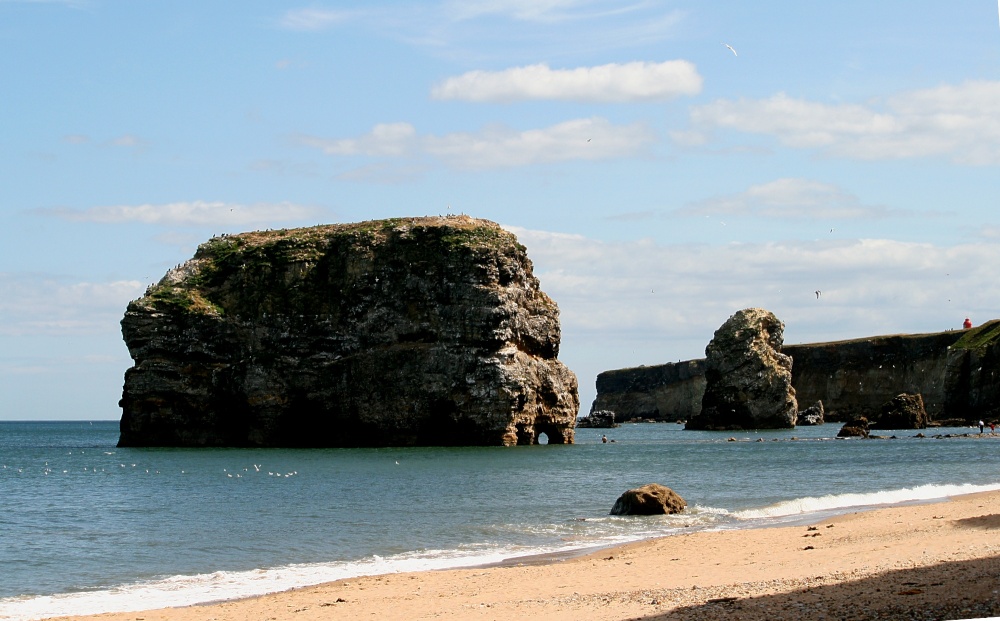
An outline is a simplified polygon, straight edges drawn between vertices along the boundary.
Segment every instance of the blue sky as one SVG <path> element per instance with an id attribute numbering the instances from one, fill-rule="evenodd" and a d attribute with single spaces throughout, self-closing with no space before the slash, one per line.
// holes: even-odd
<path id="1" fill-rule="evenodd" d="M 0 0 L 0 419 L 116 419 L 124 371 L 132 364 L 118 327 L 126 304 L 215 233 L 460 212 L 500 222 L 525 243 L 543 288 L 562 308 L 562 359 L 579 375 L 583 413 L 593 401 L 595 375 L 603 370 L 701 357 L 715 329 L 738 309 L 761 305 L 786 322 L 786 343 L 825 341 L 888 333 L 941 331 L 1000 317 L 1000 20 L 993 0 L 859 2 L 520 0 L 397 2 L 216 2 L 85 0 Z"/>

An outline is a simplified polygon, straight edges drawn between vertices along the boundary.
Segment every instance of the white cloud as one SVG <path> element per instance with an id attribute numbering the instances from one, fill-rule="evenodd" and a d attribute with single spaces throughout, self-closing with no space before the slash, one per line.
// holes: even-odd
<path id="1" fill-rule="evenodd" d="M 327 154 L 343 156 L 392 157 L 433 157 L 454 168 L 471 169 L 503 168 L 575 160 L 591 161 L 640 155 L 655 138 L 653 132 L 643 124 L 614 125 L 605 119 L 595 117 L 586 119 L 576 119 L 545 128 L 521 131 L 502 126 L 491 126 L 475 133 L 458 132 L 441 136 L 419 135 L 411 125 L 404 123 L 378 125 L 368 134 L 357 138 L 333 139 L 302 137 L 298 140 L 303 145 L 321 149 Z"/>
<path id="2" fill-rule="evenodd" d="M 118 147 L 140 151 L 145 150 L 150 144 L 140 137 L 133 134 L 126 133 L 114 138 L 108 139 L 96 144 L 102 147 Z M 62 137 L 63 142 L 73 145 L 86 145 L 94 143 L 90 136 L 83 134 L 69 134 Z"/>
<path id="3" fill-rule="evenodd" d="M 287 11 L 279 21 L 279 25 L 284 29 L 303 31 L 318 31 L 326 29 L 348 20 L 351 16 L 350 12 L 315 8 L 305 8 Z"/>
<path id="4" fill-rule="evenodd" d="M 973 165 L 1000 165 L 1000 108 L 995 103 L 1000 100 L 1000 81 L 970 81 L 965 83 L 907 92 L 870 105 L 847 104 L 832 105 L 791 98 L 782 93 L 760 100 L 720 100 L 693 109 L 691 115 L 695 131 L 677 134 L 690 143 L 699 132 L 726 129 L 773 136 L 788 147 L 820 149 L 837 156 L 864 159 L 894 159 L 937 156 L 947 157 L 958 163 Z"/>
<path id="5" fill-rule="evenodd" d="M 517 131 L 502 127 L 490 128 L 476 134 L 456 133 L 440 137 L 430 137 L 427 141 L 427 151 L 458 168 L 481 169 L 511 167 L 575 160 L 599 160 L 639 155 L 654 138 L 651 130 L 642 124 L 616 126 L 601 117 L 568 121 L 544 129 Z"/>
<path id="6" fill-rule="evenodd" d="M 700 147 L 708 142 L 708 137 L 703 131 L 693 130 L 671 130 L 669 133 L 670 138 L 678 145 L 682 147 Z"/>
<path id="7" fill-rule="evenodd" d="M 428 171 L 428 167 L 424 163 L 416 161 L 380 161 L 354 168 L 338 174 L 336 178 L 345 181 L 368 182 L 389 185 L 405 183 L 415 180 Z"/>
<path id="8" fill-rule="evenodd" d="M 113 146 L 131 148 L 142 148 L 146 146 L 146 144 L 143 140 L 136 136 L 131 134 L 125 134 L 112 140 L 110 144 Z"/>
<path id="9" fill-rule="evenodd" d="M 319 148 L 326 154 L 347 156 L 354 155 L 397 157 L 411 154 L 416 150 L 418 139 L 415 128 L 411 124 L 400 122 L 376 125 L 369 134 L 356 138 L 349 138 L 328 140 L 305 136 L 300 138 L 299 142 L 304 145 Z"/>
<path id="10" fill-rule="evenodd" d="M 118 331 L 121 318 L 128 302 L 141 296 L 146 285 L 135 280 L 126 280 L 107 282 L 66 282 L 62 279 L 47 275 L 0 273 L 0 335 L 51 334 L 86 334 Z"/>
<path id="11" fill-rule="evenodd" d="M 658 63 L 636 62 L 554 70 L 544 63 L 495 71 L 472 71 L 459 76 L 449 78 L 432 88 L 432 97 L 444 100 L 454 99 L 481 102 L 506 102 L 526 99 L 547 100 L 566 100 L 602 102 L 661 101 L 684 95 L 695 95 L 701 91 L 702 79 L 694 65 L 688 61 L 677 60 Z"/>
<path id="12" fill-rule="evenodd" d="M 1000 298 L 1000 284 L 991 272 L 1000 262 L 1000 246 L 985 241 L 951 246 L 877 239 L 839 241 L 750 244 L 660 245 L 648 240 L 608 243 L 582 237 L 509 227 L 525 245 L 543 289 L 561 306 L 564 342 L 584 341 L 612 346 L 616 341 L 651 342 L 664 349 L 661 361 L 699 356 L 716 328 L 735 311 L 754 305 L 770 309 L 785 322 L 788 342 L 809 342 L 902 332 L 936 331 L 959 327 L 965 315 L 978 322 L 996 317 L 995 300 Z"/>
<path id="13" fill-rule="evenodd" d="M 360 4 L 347 10 L 318 5 L 286 11 L 276 21 L 278 27 L 299 32 L 321 32 L 344 24 L 410 45 L 421 47 L 435 55 L 447 57 L 466 65 L 488 59 L 498 62 L 532 62 L 540 58 L 570 58 L 576 53 L 594 54 L 605 50 L 631 48 L 668 39 L 678 32 L 685 13 L 670 8 L 667 0 L 639 0 L 626 4 L 613 0 L 445 0 L 441 2 L 394 4 L 390 9 L 377 3 Z M 511 40 L 517 42 L 516 49 L 510 47 Z M 325 3 L 335 7 L 337 3 Z"/>
<path id="14" fill-rule="evenodd" d="M 0 4 L 6 3 L 23 4 L 61 4 L 70 7 L 83 7 L 89 4 L 88 0 L 0 0 Z"/>
<path id="15" fill-rule="evenodd" d="M 981 238 L 986 239 L 996 240 L 1000 239 L 1000 227 L 989 225 L 981 227 L 978 233 Z"/>
<path id="16" fill-rule="evenodd" d="M 738 216 L 749 215 L 783 219 L 796 218 L 837 219 L 872 218 L 907 215 L 909 211 L 892 209 L 882 206 L 863 205 L 858 197 L 833 184 L 798 178 L 783 178 L 766 183 L 752 186 L 743 192 L 732 195 L 718 197 L 696 202 L 674 211 L 677 215 L 715 215 Z"/>
<path id="17" fill-rule="evenodd" d="M 154 205 L 150 204 L 109 206 L 100 206 L 82 210 L 62 209 L 45 209 L 36 211 L 73 221 L 108 223 L 139 222 L 146 224 L 203 226 L 208 225 L 250 225 L 299 220 L 314 217 L 322 212 L 317 208 L 285 203 L 247 205 L 219 202 L 195 201 Z"/>
<path id="18" fill-rule="evenodd" d="M 99 366 L 111 371 L 120 378 L 121 371 L 128 367 L 130 358 L 126 352 L 121 355 L 84 354 L 80 355 L 58 355 L 50 351 L 38 351 L 22 350 L 10 355 L 0 356 L 0 375 L 17 376 L 68 374 L 79 377 L 81 369 L 93 370 Z M 0 338 L 12 336 L 0 331 Z"/>
<path id="19" fill-rule="evenodd" d="M 571 20 L 607 18 L 619 14 L 632 12 L 649 7 L 648 1 L 624 5 L 619 2 L 614 2 L 595 0 L 452 0 L 446 4 L 448 13 L 458 20 L 464 20 L 493 15 L 505 16 L 519 21 L 549 23 L 562 22 Z"/>

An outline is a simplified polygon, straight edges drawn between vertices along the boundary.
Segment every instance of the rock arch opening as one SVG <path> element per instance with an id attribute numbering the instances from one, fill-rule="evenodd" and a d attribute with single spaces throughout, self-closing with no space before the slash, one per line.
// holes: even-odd
<path id="1" fill-rule="evenodd" d="M 574 430 L 571 426 L 544 423 L 526 424 L 521 424 L 517 425 L 517 445 L 554 444 L 563 444 L 572 443 Z"/>

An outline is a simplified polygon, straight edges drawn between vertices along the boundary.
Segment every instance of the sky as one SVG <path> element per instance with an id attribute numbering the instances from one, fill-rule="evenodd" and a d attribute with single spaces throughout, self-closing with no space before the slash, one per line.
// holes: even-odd
<path id="1" fill-rule="evenodd" d="M 773 0 L 526 0 L 326 1 L 0 0 L 0 420 L 117 419 L 124 373 L 132 364 L 118 325 L 128 303 L 214 234 L 395 217 L 462 213 L 499 222 L 526 246 L 542 288 L 561 309 L 561 359 L 579 376 L 582 414 L 589 412 L 600 371 L 698 358 L 718 327 L 740 308 L 765 307 L 785 323 L 785 344 L 959 329 L 967 316 L 977 325 L 1000 315 L 1000 16 L 993 0 L 788 2 Z"/>

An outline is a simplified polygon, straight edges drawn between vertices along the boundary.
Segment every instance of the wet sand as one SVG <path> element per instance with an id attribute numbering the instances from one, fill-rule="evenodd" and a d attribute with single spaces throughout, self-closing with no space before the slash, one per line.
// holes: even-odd
<path id="1" fill-rule="evenodd" d="M 1000 492 L 963 496 L 936 503 L 890 507 L 847 514 L 810 525 L 683 534 L 611 548 L 572 558 L 526 559 L 494 567 L 393 574 L 351 579 L 247 599 L 191 607 L 69 618 L 126 621 L 269 621 L 306 621 L 323 619 L 436 620 L 510 620 L 530 618 L 559 620 L 816 619 L 967 619 L 1000 615 Z"/>

